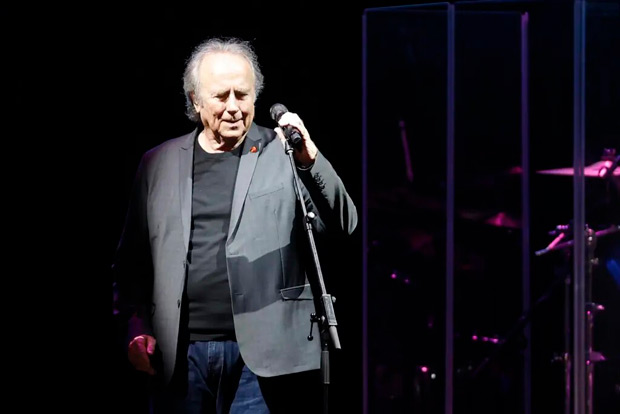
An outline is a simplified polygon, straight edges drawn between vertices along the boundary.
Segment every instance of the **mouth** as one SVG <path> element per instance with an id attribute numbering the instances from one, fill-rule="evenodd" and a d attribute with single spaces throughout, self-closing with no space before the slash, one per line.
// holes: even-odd
<path id="1" fill-rule="evenodd" d="M 232 129 L 237 129 L 243 127 L 243 120 L 241 119 L 237 120 L 227 120 L 223 121 L 227 128 Z"/>
<path id="2" fill-rule="evenodd" d="M 244 130 L 245 126 L 242 118 L 237 120 L 222 120 L 220 126 L 221 124 L 222 131 L 228 131 L 229 133 L 233 133 L 237 134 L 238 132 Z"/>

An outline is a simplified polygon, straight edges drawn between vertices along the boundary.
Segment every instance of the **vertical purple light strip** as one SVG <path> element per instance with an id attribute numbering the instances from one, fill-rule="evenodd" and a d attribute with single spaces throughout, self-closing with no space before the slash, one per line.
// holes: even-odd
<path id="1" fill-rule="evenodd" d="M 455 197 L 454 166 L 455 156 L 454 152 L 455 130 L 455 4 L 449 3 L 447 13 L 447 118 L 446 179 L 447 184 L 446 203 L 446 284 L 445 351 L 445 400 L 444 410 L 445 414 L 453 414 L 453 386 L 454 346 L 454 221 Z"/>
<path id="2" fill-rule="evenodd" d="M 574 169 L 573 184 L 574 243 L 573 260 L 574 264 L 573 275 L 573 348 L 572 363 L 573 371 L 573 414 L 586 414 L 586 406 L 585 397 L 586 383 L 585 308 L 585 241 L 584 164 L 585 142 L 585 0 L 574 0 L 574 31 L 573 42 L 574 52 L 573 113 L 573 165 Z"/>
<path id="3" fill-rule="evenodd" d="M 529 20 L 529 14 L 525 11 L 521 16 L 521 155 L 522 177 L 521 186 L 522 200 L 522 310 L 530 309 L 530 200 L 529 127 L 529 34 L 528 30 Z M 523 367 L 523 414 L 531 414 L 531 378 L 532 360 L 531 337 L 531 327 L 528 323 L 523 330 L 527 345 L 524 352 Z"/>
<path id="4" fill-rule="evenodd" d="M 368 262 L 367 253 L 368 255 L 367 207 L 367 104 L 367 18 L 366 10 L 362 16 L 362 246 L 363 250 L 362 289 L 362 414 L 368 414 L 369 409 L 368 402 L 368 385 L 369 381 L 368 362 Z"/>

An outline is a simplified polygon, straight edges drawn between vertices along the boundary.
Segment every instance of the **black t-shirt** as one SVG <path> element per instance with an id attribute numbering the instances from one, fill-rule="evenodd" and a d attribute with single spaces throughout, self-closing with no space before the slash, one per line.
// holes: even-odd
<path id="1" fill-rule="evenodd" d="M 205 152 L 196 141 L 194 156 L 192 215 L 187 291 L 190 340 L 218 340 L 235 339 L 233 321 L 230 291 L 227 272 L 225 248 L 230 218 L 233 191 L 240 155 L 240 146 L 233 151 L 213 154 Z"/>

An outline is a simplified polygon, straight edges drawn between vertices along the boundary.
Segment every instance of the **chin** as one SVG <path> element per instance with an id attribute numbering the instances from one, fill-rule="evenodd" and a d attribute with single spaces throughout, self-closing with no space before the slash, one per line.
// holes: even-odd
<path id="1" fill-rule="evenodd" d="M 244 133 L 242 132 L 244 131 L 227 131 L 223 133 L 222 132 L 221 136 L 226 139 L 233 139 L 242 137 Z"/>
<path id="2" fill-rule="evenodd" d="M 238 139 L 242 137 L 246 132 L 246 131 L 240 128 L 238 129 L 234 129 L 223 131 L 220 135 L 226 139 Z"/>

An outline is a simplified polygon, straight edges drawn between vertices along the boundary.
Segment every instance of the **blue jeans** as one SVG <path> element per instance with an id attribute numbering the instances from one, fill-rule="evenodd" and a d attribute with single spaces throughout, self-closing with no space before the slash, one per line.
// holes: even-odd
<path id="1" fill-rule="evenodd" d="M 190 343 L 187 354 L 187 382 L 175 387 L 159 397 L 154 408 L 155 413 L 220 414 L 270 414 L 262 394 L 257 377 L 246 366 L 240 355 L 238 345 L 235 341 L 199 341 Z"/>

